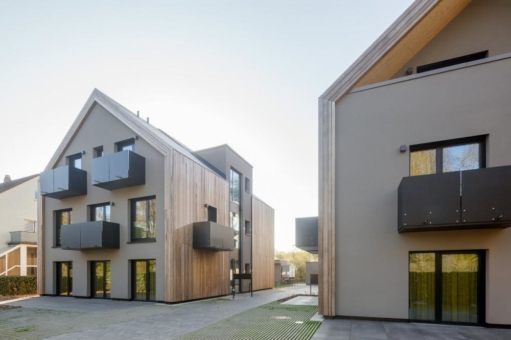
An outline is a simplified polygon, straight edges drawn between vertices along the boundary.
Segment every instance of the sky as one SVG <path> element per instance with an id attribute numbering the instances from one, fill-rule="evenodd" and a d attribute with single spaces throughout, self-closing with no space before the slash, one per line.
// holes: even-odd
<path id="1" fill-rule="evenodd" d="M 288 251 L 293 249 L 295 217 L 318 216 L 318 98 L 388 27 L 411 4 L 413 0 L 334 0 L 272 0 L 244 1 L 238 0 L 124 1 L 28 1 L 0 0 L 0 180 L 7 174 L 15 179 L 43 171 L 93 89 L 97 88 L 132 111 L 136 112 L 193 150 L 198 150 L 227 143 L 254 166 L 253 193 L 275 209 L 275 245 L 277 250 Z"/>

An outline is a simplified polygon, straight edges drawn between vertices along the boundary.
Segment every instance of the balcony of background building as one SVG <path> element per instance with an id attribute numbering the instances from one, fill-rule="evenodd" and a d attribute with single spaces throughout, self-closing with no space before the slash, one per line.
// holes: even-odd
<path id="1" fill-rule="evenodd" d="M 10 232 L 11 239 L 8 245 L 25 244 L 37 244 L 37 233 L 33 232 L 19 231 L 13 231 L 15 232 Z"/>
<path id="2" fill-rule="evenodd" d="M 61 228 L 61 249 L 70 250 L 81 250 L 104 249 L 119 249 L 120 245 L 119 236 L 120 238 L 120 228 L 119 224 L 105 221 L 93 221 L 91 222 L 87 222 L 64 225 Z"/>
<path id="3" fill-rule="evenodd" d="M 471 170 L 410 177 L 403 178 L 398 189 L 398 232 L 473 229 L 504 228 L 511 226 L 511 166 L 501 166 L 503 167 L 486 168 Z"/>
<path id="4" fill-rule="evenodd" d="M 87 172 L 69 165 L 45 171 L 40 176 L 40 190 L 42 196 L 57 199 L 62 199 L 79 196 L 87 194 Z"/>
<path id="5" fill-rule="evenodd" d="M 145 158 L 129 150 L 125 150 L 108 155 L 92 159 L 92 185 L 109 190 L 113 190 L 145 184 Z"/>

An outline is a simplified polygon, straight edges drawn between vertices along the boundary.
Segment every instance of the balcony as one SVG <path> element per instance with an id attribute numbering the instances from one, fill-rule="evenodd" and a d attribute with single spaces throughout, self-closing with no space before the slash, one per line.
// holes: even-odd
<path id="1" fill-rule="evenodd" d="M 234 229 L 209 221 L 204 222 L 197 222 L 193 224 L 193 248 L 198 249 L 220 251 L 232 251 L 234 248 Z"/>
<path id="2" fill-rule="evenodd" d="M 9 244 L 7 245 L 28 244 L 37 244 L 38 238 L 37 233 L 33 232 L 18 231 L 9 232 L 11 237 Z"/>
<path id="3" fill-rule="evenodd" d="M 45 171 L 40 176 L 40 188 L 42 196 L 61 200 L 67 198 L 85 195 L 87 194 L 87 172 L 85 171 L 68 165 L 68 166 L 61 167 Z"/>
<path id="4" fill-rule="evenodd" d="M 110 249 L 119 249 L 120 245 L 119 239 L 120 231 L 119 224 L 103 221 L 95 221 L 91 222 L 86 222 L 67 225 L 63 225 L 61 231 L 61 249 L 72 250 Z"/>
<path id="5" fill-rule="evenodd" d="M 488 168 L 464 171 L 403 178 L 398 189 L 398 232 L 477 229 L 506 228 L 511 226 L 511 165 L 502 167 Z"/>
<path id="6" fill-rule="evenodd" d="M 318 254 L 318 217 L 309 217 L 307 218 L 296 218 L 295 233 L 295 247 L 299 248 L 312 254 Z"/>
<path id="7" fill-rule="evenodd" d="M 129 150 L 119 152 L 93 159 L 92 162 L 92 185 L 109 190 L 113 190 L 145 184 L 145 158 Z"/>

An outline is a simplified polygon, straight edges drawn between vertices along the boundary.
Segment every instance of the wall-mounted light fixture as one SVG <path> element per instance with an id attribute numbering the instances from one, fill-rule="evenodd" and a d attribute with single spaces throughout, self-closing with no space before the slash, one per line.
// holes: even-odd
<path id="1" fill-rule="evenodd" d="M 82 152 L 82 155 L 85 155 L 86 153 L 86 151 L 84 149 Z"/>
<path id="2" fill-rule="evenodd" d="M 110 202 L 110 206 L 115 206 L 115 203 L 114 202 Z"/>
<path id="3" fill-rule="evenodd" d="M 413 74 L 413 67 L 409 67 L 406 72 L 407 75 L 409 75 Z"/>
<path id="4" fill-rule="evenodd" d="M 399 149 L 400 152 L 403 153 L 407 151 L 407 145 L 401 145 Z"/>
<path id="5" fill-rule="evenodd" d="M 134 140 L 138 140 L 139 136 L 138 138 L 138 135 L 135 135 L 134 138 Z"/>

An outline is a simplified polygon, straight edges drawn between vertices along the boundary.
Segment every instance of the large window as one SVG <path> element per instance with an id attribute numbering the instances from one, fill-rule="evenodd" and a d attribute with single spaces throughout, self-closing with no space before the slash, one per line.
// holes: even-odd
<path id="1" fill-rule="evenodd" d="M 485 167 L 485 142 L 486 136 L 477 136 L 468 138 L 418 145 L 410 146 L 410 176 L 415 176 L 457 171 L 476 169 Z"/>
<path id="2" fill-rule="evenodd" d="M 55 245 L 57 247 L 61 246 L 61 227 L 64 225 L 72 224 L 72 209 L 68 209 L 64 210 L 60 210 L 55 212 Z"/>
<path id="3" fill-rule="evenodd" d="M 441 252 L 409 253 L 409 319 L 414 320 L 429 321 L 451 323 L 484 323 L 484 251 L 479 251 Z"/>
<path id="4" fill-rule="evenodd" d="M 239 214 L 238 214 L 231 212 L 230 213 L 230 227 L 234 229 L 234 248 L 239 248 L 240 246 L 239 241 L 240 243 L 239 222 Z"/>
<path id="5" fill-rule="evenodd" d="M 111 220 L 111 207 L 110 203 L 104 203 L 102 204 L 94 205 L 90 206 L 90 221 L 105 221 L 110 222 Z"/>
<path id="6" fill-rule="evenodd" d="M 132 262 L 132 299 L 136 300 L 151 301 L 155 301 L 156 283 L 156 260 L 136 260 Z"/>
<path id="7" fill-rule="evenodd" d="M 156 211 L 155 196 L 151 197 L 135 199 L 131 200 L 131 241 L 155 240 L 156 236 Z"/>
<path id="8" fill-rule="evenodd" d="M 240 202 L 240 177 L 241 177 L 239 173 L 232 169 L 230 171 L 230 200 L 239 204 Z"/>

